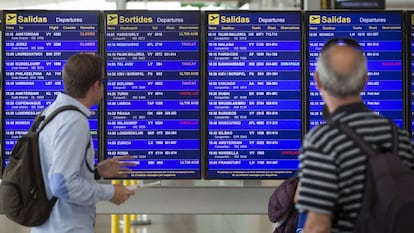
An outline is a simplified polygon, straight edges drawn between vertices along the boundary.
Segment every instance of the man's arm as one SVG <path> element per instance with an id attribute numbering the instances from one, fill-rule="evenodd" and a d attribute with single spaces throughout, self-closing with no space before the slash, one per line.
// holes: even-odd
<path id="1" fill-rule="evenodd" d="M 322 214 L 310 211 L 308 211 L 304 229 L 304 233 L 330 233 L 331 227 L 331 216 L 326 214 Z"/>
<path id="2" fill-rule="evenodd" d="M 305 223 L 304 229 L 303 233 L 330 233 L 331 227 L 331 219 L 330 215 L 326 214 L 322 214 L 311 211 L 307 211 L 307 217 Z M 294 202 L 297 203 L 300 189 L 298 184 L 298 186 L 295 193 Z"/>
<path id="3" fill-rule="evenodd" d="M 336 201 L 338 198 L 338 181 L 336 164 L 333 157 L 327 155 L 318 148 L 311 146 L 315 143 L 310 143 L 305 140 L 304 144 L 308 146 L 303 148 L 299 157 L 300 161 L 299 182 L 298 189 L 296 193 L 296 206 L 299 211 L 305 211 L 307 215 L 303 232 L 308 233 L 320 233 L 331 232 L 332 223 L 331 218 L 335 209 Z"/>

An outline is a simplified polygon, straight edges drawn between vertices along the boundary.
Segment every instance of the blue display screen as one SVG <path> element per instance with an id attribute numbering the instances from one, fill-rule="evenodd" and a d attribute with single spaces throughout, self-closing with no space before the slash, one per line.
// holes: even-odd
<path id="1" fill-rule="evenodd" d="M 356 39 L 362 47 L 367 58 L 368 62 L 368 80 L 366 88 L 362 93 L 363 100 L 369 108 L 391 119 L 401 127 L 403 126 L 403 69 L 402 16 L 401 12 L 308 12 L 306 16 L 308 20 L 308 54 L 309 68 L 307 74 L 309 85 L 309 124 L 310 128 L 324 122 L 322 115 L 323 100 L 322 100 L 319 92 L 316 88 L 313 75 L 316 65 L 316 60 L 323 45 L 326 41 L 334 37 L 350 37 Z"/>
<path id="2" fill-rule="evenodd" d="M 212 179 L 269 179 L 287 178 L 298 169 L 298 158 L 301 136 L 301 12 L 207 12 L 207 50 L 207 90 L 208 146 L 207 178 Z"/>
<path id="3" fill-rule="evenodd" d="M 106 26 L 106 59 L 108 82 L 106 100 L 106 149 L 108 157 L 124 155 L 130 155 L 134 157 L 135 166 L 131 167 L 132 172 L 129 178 L 146 179 L 155 179 L 200 178 L 200 54 L 199 50 L 200 42 L 200 12 L 148 12 L 130 11 L 128 12 L 105 12 Z"/>
<path id="4" fill-rule="evenodd" d="M 59 92 L 63 92 L 62 69 L 65 62 L 71 55 L 81 52 L 97 54 L 99 49 L 98 42 L 99 33 L 98 28 L 99 12 L 73 12 L 61 11 L 57 12 L 49 11 L 38 12 L 32 11 L 5 11 L 3 22 L 4 39 L 3 44 L 3 65 L 4 69 L 3 80 L 4 93 L 3 100 L 3 152 L 5 165 L 7 165 L 10 154 L 17 140 L 26 133 L 36 115 L 43 109 L 52 103 Z M 95 112 L 90 118 L 91 134 L 95 150 L 95 163 L 98 159 L 98 122 L 97 105 L 91 109 Z"/>

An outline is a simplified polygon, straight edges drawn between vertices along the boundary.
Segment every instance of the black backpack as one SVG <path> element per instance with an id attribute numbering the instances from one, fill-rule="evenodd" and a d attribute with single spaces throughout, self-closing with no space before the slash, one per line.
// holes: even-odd
<path id="1" fill-rule="evenodd" d="M 28 227 L 41 225 L 48 219 L 51 211 L 58 198 L 54 197 L 50 200 L 47 197 L 41 167 L 38 142 L 39 138 L 39 134 L 50 121 L 58 114 L 63 111 L 70 110 L 74 110 L 83 113 L 76 106 L 64 106 L 55 110 L 46 118 L 40 114 L 35 118 L 28 132 L 21 137 L 15 144 L 10 156 L 8 166 L 5 168 L 0 186 L 0 198 L 2 203 L 4 214 L 11 220 L 17 223 Z M 39 127 L 42 121 L 44 121 L 40 128 Z"/>
<path id="2" fill-rule="evenodd" d="M 414 171 L 407 166 L 403 164 L 398 155 L 398 128 L 391 122 L 392 127 L 393 147 L 393 151 L 379 152 L 375 151 L 366 143 L 352 130 L 343 124 L 328 122 L 331 125 L 333 125 L 349 136 L 368 157 L 367 172 L 365 184 L 365 190 L 361 210 L 354 227 L 354 233 L 412 233 L 414 229 Z"/>

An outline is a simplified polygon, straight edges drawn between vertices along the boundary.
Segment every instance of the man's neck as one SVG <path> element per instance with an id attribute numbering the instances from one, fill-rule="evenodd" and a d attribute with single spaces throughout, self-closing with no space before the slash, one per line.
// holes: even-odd
<path id="1" fill-rule="evenodd" d="M 355 103 L 360 103 L 362 100 L 360 96 L 361 95 L 346 97 L 348 98 L 339 98 L 332 96 L 325 92 L 324 94 L 323 92 L 324 100 L 330 113 L 333 113 L 338 107 Z"/>
<path id="2" fill-rule="evenodd" d="M 90 109 L 93 104 L 89 102 L 87 98 L 75 98 L 86 107 L 89 109 Z"/>

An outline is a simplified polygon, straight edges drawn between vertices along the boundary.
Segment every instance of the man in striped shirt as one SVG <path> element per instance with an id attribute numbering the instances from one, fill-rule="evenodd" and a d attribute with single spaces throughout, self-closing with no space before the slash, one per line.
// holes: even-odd
<path id="1" fill-rule="evenodd" d="M 352 232 L 362 203 L 367 162 L 367 158 L 351 139 L 337 129 L 325 124 L 321 124 L 312 129 L 305 137 L 300 154 L 299 191 L 296 207 L 301 211 L 308 212 L 304 230 L 305 233 L 324 232 Z M 354 131 L 376 150 L 390 150 L 392 145 L 392 134 L 390 121 L 368 109 L 362 102 L 360 93 L 365 87 L 367 80 L 367 61 L 360 46 L 354 40 L 347 38 L 335 38 L 327 42 L 322 49 L 317 62 L 316 72 L 314 76 L 317 87 L 322 95 L 327 113 L 325 117 L 346 125 Z M 399 129 L 398 136 L 398 153 L 403 162 L 414 170 L 413 146 L 407 132 Z"/>

